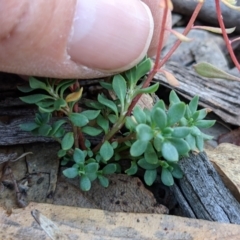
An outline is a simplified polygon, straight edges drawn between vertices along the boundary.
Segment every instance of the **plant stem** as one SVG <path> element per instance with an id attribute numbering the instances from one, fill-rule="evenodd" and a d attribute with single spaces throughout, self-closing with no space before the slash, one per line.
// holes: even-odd
<path id="1" fill-rule="evenodd" d="M 167 7 L 164 9 L 163 20 L 159 37 L 159 41 L 156 59 L 154 66 L 152 70 L 149 74 L 145 82 L 144 83 L 142 88 L 148 87 L 152 80 L 154 76 L 159 70 L 166 62 L 171 56 L 181 43 L 181 41 L 177 40 L 173 47 L 170 50 L 167 54 L 162 60 L 163 61 L 159 62 L 160 60 L 161 51 L 163 42 L 165 28 L 167 15 L 167 11 L 168 11 Z M 197 6 L 196 7 L 188 24 L 183 33 L 183 35 L 187 35 L 191 29 L 195 21 L 195 20 L 199 13 L 202 7 L 204 2 L 198 2 Z M 127 115 L 129 116 L 131 114 L 132 110 L 133 109 L 140 98 L 142 94 L 138 94 L 140 95 L 136 96 L 129 108 L 128 111 Z M 167 0 L 165 0 L 166 6 L 167 6 Z"/>
<path id="2" fill-rule="evenodd" d="M 165 0 L 165 6 L 162 20 L 162 24 L 160 32 L 158 46 L 156 58 L 153 69 L 152 69 L 142 87 L 143 88 L 144 88 L 148 87 L 152 80 L 154 76 L 158 71 L 170 57 L 177 48 L 181 43 L 180 39 L 175 43 L 171 50 L 168 53 L 163 59 L 160 63 L 160 60 L 161 50 L 163 46 L 163 42 L 166 23 L 168 11 L 168 0 Z M 102 140 L 102 142 L 97 145 L 92 151 L 96 153 L 101 147 L 104 142 L 110 140 L 119 129 L 123 126 L 125 117 L 130 115 L 133 109 L 140 98 L 142 94 L 138 94 L 133 100 L 128 109 L 127 113 L 123 116 L 120 117 L 118 121 L 109 132 Z M 186 28 L 183 33 L 186 36 L 191 29 L 198 14 L 202 7 L 204 2 L 198 2 L 198 3 L 192 16 Z"/>
<path id="3" fill-rule="evenodd" d="M 51 137 L 61 145 L 62 141 L 60 139 L 53 136 Z"/>
<path id="4" fill-rule="evenodd" d="M 96 153 L 101 147 L 105 141 L 109 141 L 115 134 L 117 132 L 121 129 L 124 124 L 125 115 L 121 115 L 120 117 L 109 132 L 105 135 L 101 142 L 93 149 L 93 152 Z"/>
<path id="5" fill-rule="evenodd" d="M 125 142 L 129 140 L 134 140 L 136 137 L 136 133 L 131 133 L 125 137 L 120 137 L 115 140 L 116 141 L 119 143 L 121 143 Z"/>
<path id="6" fill-rule="evenodd" d="M 152 69 L 142 87 L 143 88 L 148 87 L 154 76 L 157 73 L 158 69 L 158 64 L 160 59 L 161 51 L 163 44 L 164 35 L 166 23 L 168 11 L 168 2 L 169 1 L 165 0 L 165 6 L 162 20 L 162 24 L 159 37 L 157 52 L 156 58 L 153 69 Z M 129 116 L 131 113 L 136 104 L 140 98 L 142 94 L 138 94 L 133 100 L 130 106 L 126 115 Z"/>
<path id="7" fill-rule="evenodd" d="M 75 148 L 79 148 L 79 140 L 78 131 L 78 127 L 77 127 L 72 123 L 71 122 L 73 131 L 74 139 L 74 146 Z"/>
<path id="8" fill-rule="evenodd" d="M 85 145 L 85 138 L 80 128 L 78 128 L 78 140 L 81 150 L 86 150 L 87 149 Z"/>
<path id="9" fill-rule="evenodd" d="M 183 33 L 184 37 L 185 36 L 189 33 L 192 28 L 197 17 L 204 3 L 204 1 L 200 2 L 198 2 L 198 3 L 191 17 L 191 18 L 188 23 Z M 177 40 L 173 46 L 168 53 L 164 57 L 159 64 L 158 69 L 160 69 L 168 60 L 171 56 L 176 50 L 182 42 L 180 41 L 182 40 Z"/>
<path id="10" fill-rule="evenodd" d="M 223 18 L 221 12 L 220 2 L 219 0 L 215 0 L 215 3 L 217 15 L 219 24 L 222 31 L 222 34 L 225 41 L 226 46 L 233 62 L 239 71 L 240 71 L 240 65 L 235 55 L 233 50 L 229 39 L 227 34 L 223 20 Z"/>

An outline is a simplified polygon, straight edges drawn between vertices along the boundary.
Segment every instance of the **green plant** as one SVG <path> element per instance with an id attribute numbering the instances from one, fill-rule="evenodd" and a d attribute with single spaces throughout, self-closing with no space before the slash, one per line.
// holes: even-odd
<path id="1" fill-rule="evenodd" d="M 144 170 L 144 180 L 147 185 L 151 185 L 159 174 L 163 183 L 168 186 L 174 183 L 173 177 L 182 178 L 182 173 L 177 163 L 182 156 L 187 156 L 191 150 L 203 150 L 204 140 L 211 138 L 203 133 L 198 129 L 211 127 L 215 121 L 209 120 L 203 120 L 207 114 L 207 109 L 197 110 L 198 102 L 198 97 L 194 97 L 189 104 L 183 103 L 173 90 L 170 95 L 170 104 L 168 108 L 162 100 L 156 103 L 151 110 L 147 109 L 142 109 L 138 106 L 134 107 L 132 115 L 128 117 L 129 109 L 136 96 L 143 93 L 154 93 L 159 87 L 158 83 L 145 88 L 141 88 L 146 80 L 144 76 L 153 67 L 150 59 L 144 58 L 138 65 L 122 74 L 115 75 L 111 81 L 103 81 L 99 84 L 113 94 L 113 98 L 102 93 L 98 95 L 97 101 L 85 101 L 88 109 L 81 112 L 74 112 L 82 94 L 82 88 L 77 88 L 73 93 L 68 93 L 68 87 L 77 82 L 72 80 L 60 82 L 56 86 L 54 80 L 41 81 L 31 77 L 28 86 L 18 88 L 24 92 L 30 92 L 39 88 L 46 93 L 29 95 L 20 99 L 27 103 L 36 104 L 39 110 L 33 122 L 22 124 L 21 128 L 34 134 L 51 137 L 60 143 L 61 147 L 57 156 L 62 159 L 62 165 L 72 166 L 66 168 L 62 173 L 69 178 L 80 177 L 80 188 L 87 192 L 91 187 L 91 182 L 97 179 L 103 187 L 107 187 L 109 183 L 107 175 L 123 171 L 120 160 L 125 159 L 129 160 L 129 168 L 124 170 L 127 175 L 135 175 L 140 168 Z M 66 119 L 61 119 L 54 122 L 51 119 L 53 111 L 60 111 L 66 115 Z M 93 147 L 88 139 L 88 135 L 96 137 L 100 142 Z M 73 129 L 67 132 L 64 127 L 68 121 Z"/>
<path id="2" fill-rule="evenodd" d="M 220 1 L 215 0 L 216 10 L 219 22 L 220 28 L 194 26 L 195 21 L 205 1 L 199 0 L 186 28 L 182 35 L 170 29 L 165 28 L 168 10 L 172 8 L 171 0 L 162 0 L 165 4 L 156 58 L 153 68 L 151 59 L 145 58 L 135 67 L 121 74 L 115 75 L 111 81 L 103 81 L 99 83 L 111 94 L 99 94 L 96 102 L 92 100 L 84 101 L 88 109 L 79 113 L 78 104 L 83 91 L 75 80 L 62 81 L 58 82 L 52 79 L 41 81 L 31 77 L 28 86 L 18 88 L 25 93 L 38 89 L 46 93 L 27 96 L 20 98 L 25 102 L 37 105 L 39 109 L 34 122 L 22 124 L 21 129 L 37 134 L 54 138 L 62 146 L 57 155 L 62 159 L 62 165 L 69 166 L 63 172 L 65 176 L 71 178 L 80 177 L 80 188 L 85 191 L 91 189 L 91 182 L 97 179 L 103 187 L 107 187 L 109 183 L 107 175 L 117 172 L 124 172 L 129 175 L 135 175 L 139 169 L 144 170 L 144 179 L 146 184 L 151 185 L 159 174 L 163 183 L 168 186 L 174 183 L 174 178 L 181 178 L 183 174 L 178 165 L 179 159 L 183 156 L 187 156 L 190 151 L 203 151 L 204 140 L 212 138 L 200 131 L 200 128 L 207 128 L 212 126 L 215 121 L 203 119 L 207 116 L 207 109 L 198 110 L 198 96 L 194 97 L 189 104 L 183 103 L 173 90 L 170 95 L 168 106 L 161 100 L 156 103 L 151 110 L 141 108 L 135 105 L 143 93 L 153 93 L 159 88 L 158 84 L 149 85 L 157 72 L 162 72 L 170 83 L 176 83 L 177 81 L 174 76 L 161 68 L 167 61 L 182 41 L 190 41 L 186 36 L 191 29 L 200 28 L 215 32 L 222 33 L 228 50 L 235 65 L 240 71 L 240 67 L 230 44 L 240 38 L 230 41 L 227 35 L 235 29 L 225 29 L 221 14 Z M 200 75 L 211 78 L 221 78 L 239 81 L 239 78 L 229 75 L 207 63 L 199 63 L 194 68 Z M 179 38 L 170 51 L 160 60 L 165 30 L 173 33 Z M 57 111 L 63 113 L 66 117 L 54 122 L 52 120 L 52 113 Z M 234 6 L 235 0 L 220 0 L 230 8 L 240 10 Z M 121 159 L 130 160 L 128 169 L 122 169 Z M 92 136 L 98 139 L 98 144 L 93 146 L 87 136 Z M 68 121 L 73 129 L 67 132 L 64 126 Z M 69 88 L 73 89 L 73 93 L 67 93 Z M 149 71 L 148 77 L 144 75 Z"/>

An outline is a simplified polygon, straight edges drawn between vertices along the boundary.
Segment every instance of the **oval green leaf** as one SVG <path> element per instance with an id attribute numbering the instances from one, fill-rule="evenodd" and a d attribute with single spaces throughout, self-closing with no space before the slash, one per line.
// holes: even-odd
<path id="1" fill-rule="evenodd" d="M 189 104 L 189 108 L 192 114 L 193 114 L 197 111 L 199 99 L 199 96 L 195 96 L 190 102 Z"/>
<path id="2" fill-rule="evenodd" d="M 100 176 L 99 174 L 98 179 L 101 185 L 102 186 L 106 188 L 109 186 L 109 182 L 108 178 L 105 177 L 101 175 Z"/>
<path id="3" fill-rule="evenodd" d="M 99 165 L 99 164 L 95 162 L 90 162 L 92 163 L 88 163 L 84 168 L 84 169 L 86 173 L 86 174 L 91 173 L 96 173 L 98 171 Z"/>
<path id="4" fill-rule="evenodd" d="M 155 123 L 161 130 L 164 129 L 167 125 L 167 115 L 164 110 L 163 110 L 160 108 L 156 108 L 153 112 L 153 114 L 152 119 Z"/>
<path id="5" fill-rule="evenodd" d="M 217 121 L 213 120 L 197 120 L 199 121 L 195 122 L 195 126 L 201 128 L 208 128 L 212 127 L 215 123 Z"/>
<path id="6" fill-rule="evenodd" d="M 164 137 L 160 134 L 158 134 L 154 139 L 153 144 L 155 149 L 159 152 L 160 152 L 162 148 L 162 144 L 164 140 Z"/>
<path id="7" fill-rule="evenodd" d="M 147 185 L 150 186 L 153 184 L 156 179 L 157 175 L 157 171 L 156 169 L 154 170 L 146 170 L 144 176 L 144 180 Z"/>
<path id="8" fill-rule="evenodd" d="M 164 168 L 162 168 L 161 176 L 161 180 L 164 185 L 168 186 L 172 186 L 174 184 L 174 180 L 172 174 L 168 169 Z"/>
<path id="9" fill-rule="evenodd" d="M 142 158 L 137 162 L 140 167 L 147 170 L 151 170 L 155 169 L 159 167 L 159 163 L 155 164 L 151 164 L 147 162 L 145 158 Z"/>
<path id="10" fill-rule="evenodd" d="M 143 154 L 145 151 L 147 147 L 148 141 L 144 141 L 138 140 L 136 141 L 132 144 L 132 145 L 130 149 L 130 152 L 131 156 L 136 157 L 137 157 Z"/>
<path id="11" fill-rule="evenodd" d="M 73 160 L 76 162 L 74 163 L 81 164 L 85 162 L 85 154 L 81 149 L 77 148 L 75 148 L 73 156 Z"/>
<path id="12" fill-rule="evenodd" d="M 107 164 L 102 170 L 102 173 L 107 175 L 108 174 L 112 174 L 116 172 L 117 168 L 116 164 L 112 163 L 111 164 Z"/>
<path id="13" fill-rule="evenodd" d="M 42 89 L 46 90 L 47 86 L 44 82 L 40 81 L 33 77 L 30 77 L 29 80 L 29 84 L 32 89 Z"/>
<path id="14" fill-rule="evenodd" d="M 54 102 L 54 109 L 58 111 L 59 110 L 64 107 L 68 105 L 67 104 L 65 100 L 60 98 L 58 99 Z"/>
<path id="15" fill-rule="evenodd" d="M 159 86 L 159 83 L 156 83 L 148 87 L 144 88 L 142 88 L 138 90 L 135 92 L 135 96 L 139 94 L 147 94 L 154 93 L 158 90 Z"/>
<path id="16" fill-rule="evenodd" d="M 78 127 L 82 127 L 86 125 L 89 121 L 87 117 L 84 115 L 80 113 L 71 113 L 70 115 L 69 113 L 69 118 L 70 120 L 74 125 Z"/>
<path id="17" fill-rule="evenodd" d="M 112 145 L 107 141 L 106 140 L 102 146 L 101 146 L 100 150 L 100 154 L 105 161 L 108 161 L 113 156 L 114 152 Z"/>
<path id="18" fill-rule="evenodd" d="M 237 77 L 227 73 L 222 70 L 217 68 L 211 64 L 210 64 L 206 62 L 201 62 L 193 66 L 196 72 L 201 76 L 209 78 L 218 78 L 228 80 L 236 81 L 240 81 L 240 78 Z"/>
<path id="19" fill-rule="evenodd" d="M 84 175 L 82 177 L 81 175 L 80 182 L 80 189 L 83 191 L 89 191 L 91 188 L 91 182 L 88 176 Z"/>
<path id="20" fill-rule="evenodd" d="M 49 99 L 53 99 L 53 98 L 47 95 L 43 94 L 35 94 L 33 95 L 21 97 L 19 98 L 24 102 L 30 104 L 34 104 L 39 102 L 43 100 Z"/>
<path id="21" fill-rule="evenodd" d="M 181 102 L 179 103 L 174 103 L 169 109 L 167 114 L 168 118 L 168 124 L 171 126 L 178 122 L 184 115 L 185 111 L 185 104 Z"/>
<path id="22" fill-rule="evenodd" d="M 74 167 L 66 169 L 63 171 L 64 176 L 66 176 L 68 178 L 74 178 L 78 176 L 78 169 L 76 168 L 72 168 Z"/>
<path id="23" fill-rule="evenodd" d="M 150 141 L 153 137 L 153 130 L 148 125 L 144 124 L 139 124 L 136 128 L 137 136 L 138 140 L 143 141 Z"/>
<path id="24" fill-rule="evenodd" d="M 118 115 L 118 110 L 116 105 L 113 101 L 109 100 L 104 96 L 100 94 L 98 96 L 98 101 L 102 104 L 109 108 L 117 115 Z"/>
<path id="25" fill-rule="evenodd" d="M 162 150 L 162 154 L 163 156 L 166 160 L 171 162 L 175 162 L 179 160 L 179 155 L 177 150 L 175 146 L 171 143 L 169 141 L 165 141 L 164 143 L 163 141 Z"/>
<path id="26" fill-rule="evenodd" d="M 38 129 L 38 131 L 39 135 L 46 136 L 48 136 L 50 132 L 52 129 L 52 127 L 51 126 L 47 124 L 45 124 L 41 125 Z"/>
<path id="27" fill-rule="evenodd" d="M 169 140 L 172 144 L 177 150 L 179 155 L 185 155 L 190 151 L 190 147 L 188 143 L 188 142 L 183 139 L 175 138 L 171 138 L 173 139 L 169 139 Z"/>
<path id="28" fill-rule="evenodd" d="M 141 123 L 145 124 L 143 123 L 146 123 L 146 115 L 143 110 L 142 110 L 140 106 L 137 105 L 134 109 L 133 112 L 134 117 L 139 124 Z"/>
<path id="29" fill-rule="evenodd" d="M 104 131 L 106 135 L 109 130 L 109 123 L 108 119 L 104 118 L 101 113 L 100 115 L 98 115 L 97 119 L 97 123 L 99 126 L 100 127 L 104 130 Z"/>
<path id="30" fill-rule="evenodd" d="M 60 129 L 62 125 L 66 123 L 66 121 L 64 120 L 60 120 L 56 121 L 52 126 L 52 129 L 50 133 L 51 136 L 55 136 L 53 135 Z"/>
<path id="31" fill-rule="evenodd" d="M 133 175 L 137 173 L 138 169 L 138 167 L 136 163 L 132 161 L 131 163 L 131 167 L 129 169 L 125 170 L 125 173 L 128 175 Z"/>
<path id="32" fill-rule="evenodd" d="M 173 89 L 170 93 L 169 98 L 169 100 L 171 104 L 180 103 L 181 101 L 174 90 Z"/>
<path id="33" fill-rule="evenodd" d="M 172 137 L 181 138 L 185 138 L 191 131 L 192 130 L 188 127 L 177 127 L 175 128 L 174 128 L 172 133 Z"/>
<path id="34" fill-rule="evenodd" d="M 90 136 L 96 136 L 100 134 L 101 132 L 102 134 L 102 129 L 95 128 L 90 126 L 86 126 L 82 128 L 82 132 L 85 133 Z"/>
<path id="35" fill-rule="evenodd" d="M 152 145 L 151 142 L 148 142 L 147 148 L 146 149 L 144 153 L 145 160 L 149 163 L 152 164 L 157 164 L 158 160 L 158 157 L 155 151 L 155 150 Z"/>
<path id="36" fill-rule="evenodd" d="M 120 101 L 121 105 L 121 108 L 124 109 L 125 98 L 126 96 L 127 91 L 127 87 L 126 82 L 122 75 L 118 74 L 114 76 L 112 84 L 113 89 L 115 93 Z"/>
<path id="37" fill-rule="evenodd" d="M 31 123 L 26 123 L 20 124 L 20 128 L 24 131 L 31 131 L 38 128 L 40 126 L 38 124 L 34 122 L 29 122 Z"/>
<path id="38" fill-rule="evenodd" d="M 178 179 L 181 179 L 183 176 L 183 172 L 179 166 L 180 165 L 176 164 L 171 163 L 171 165 L 173 168 L 173 170 L 171 172 L 172 176 Z"/>
<path id="39" fill-rule="evenodd" d="M 80 113 L 85 116 L 86 116 L 88 120 L 93 120 L 97 118 L 100 113 L 100 110 L 87 110 Z"/>
<path id="40" fill-rule="evenodd" d="M 61 149 L 60 149 L 57 154 L 59 158 L 61 158 L 65 156 L 66 155 L 66 151 Z"/>
<path id="41" fill-rule="evenodd" d="M 61 145 L 62 149 L 64 150 L 68 150 L 72 147 L 74 143 L 74 139 L 73 132 L 69 132 L 67 133 L 66 133 L 62 140 Z"/>

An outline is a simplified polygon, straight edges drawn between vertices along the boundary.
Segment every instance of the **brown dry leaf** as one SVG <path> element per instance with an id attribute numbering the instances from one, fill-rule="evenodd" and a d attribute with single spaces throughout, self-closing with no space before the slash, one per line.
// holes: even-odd
<path id="1" fill-rule="evenodd" d="M 232 193 L 236 199 L 240 202 L 240 147 L 229 143 L 221 143 L 216 149 L 212 150 L 206 150 L 206 152 L 210 160 L 214 165 L 216 169 L 221 177 L 224 183 Z"/>
<path id="2" fill-rule="evenodd" d="M 163 71 L 161 68 L 160 73 L 163 73 L 166 79 L 170 85 L 174 87 L 178 87 L 179 86 L 179 82 L 175 77 L 173 74 L 168 71 L 164 70 Z"/>
<path id="3" fill-rule="evenodd" d="M 191 239 L 198 240 L 209 239 L 207 240 L 225 239 L 238 240 L 240 235 L 240 225 L 226 224 L 166 215 L 156 214 L 115 213 L 100 210 L 61 206 L 57 206 L 49 204 L 45 204 L 31 203 L 27 208 L 15 211 L 9 216 L 5 213 L 4 209 L 0 209 L 0 221 L 1 225 L 0 232 L 0 239 L 7 239 L 30 240 L 35 239 L 42 240 L 49 239 L 46 231 L 52 231 L 52 236 L 57 235 L 58 239 L 68 239 L 109 240 L 113 239 L 126 240 L 168 240 Z M 39 225 L 31 215 L 31 213 L 41 219 L 38 221 L 45 231 Z"/>
<path id="4" fill-rule="evenodd" d="M 66 98 L 65 100 L 68 104 L 68 102 L 73 102 L 77 101 L 81 98 L 83 90 L 83 88 L 81 88 L 76 92 L 70 93 Z"/>

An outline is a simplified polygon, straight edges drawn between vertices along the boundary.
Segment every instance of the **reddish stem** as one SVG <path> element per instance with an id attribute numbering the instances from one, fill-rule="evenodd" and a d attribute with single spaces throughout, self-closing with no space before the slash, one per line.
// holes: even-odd
<path id="1" fill-rule="evenodd" d="M 226 46 L 233 62 L 240 72 L 240 65 L 236 57 L 232 48 L 231 43 L 228 37 L 227 33 L 225 29 L 225 24 L 224 26 L 223 18 L 221 12 L 220 2 L 219 0 L 215 0 L 216 9 L 218 20 L 220 27 L 222 30 L 222 34 L 226 44 Z"/>
<path id="2" fill-rule="evenodd" d="M 81 130 L 81 129 L 78 128 L 78 140 L 81 150 L 86 150 L 87 149 L 85 145 L 85 138 Z"/>
<path id="3" fill-rule="evenodd" d="M 157 72 L 159 68 L 158 64 L 159 64 L 161 52 L 161 50 L 163 46 L 163 42 L 165 30 L 166 23 L 168 11 L 168 0 L 165 0 L 165 6 L 163 15 L 161 28 L 160 32 L 158 45 L 156 58 L 153 69 L 152 69 L 142 87 L 143 88 L 148 87 L 154 76 Z M 142 94 L 140 94 L 136 96 L 132 102 L 128 110 L 127 115 L 130 115 L 133 109 L 140 98 Z"/>
<path id="4" fill-rule="evenodd" d="M 73 125 L 74 134 L 75 138 L 74 140 L 75 144 L 75 148 L 78 148 L 80 145 L 81 150 L 86 150 L 85 142 L 85 138 L 80 128 L 78 127 L 74 127 Z M 73 92 L 80 87 L 80 85 L 77 79 L 76 81 L 71 87 L 70 85 L 70 90 Z M 74 112 L 78 113 L 79 111 L 78 103 L 75 103 L 73 109 Z"/>
<path id="5" fill-rule="evenodd" d="M 163 19 L 159 38 L 159 42 L 157 52 L 156 58 L 154 66 L 152 70 L 149 74 L 145 82 L 142 87 L 143 88 L 148 87 L 152 80 L 154 76 L 158 71 L 166 62 L 171 56 L 181 43 L 180 39 L 177 41 L 168 53 L 162 60 L 159 64 L 161 52 L 161 50 L 163 46 L 163 41 L 164 35 L 167 16 L 168 9 L 167 6 L 164 10 Z M 197 17 L 202 7 L 204 2 L 198 2 L 198 3 L 194 11 L 188 24 L 183 33 L 183 35 L 187 35 L 192 28 Z M 142 94 L 138 94 L 140 95 L 136 96 L 129 108 L 127 114 L 128 115 L 130 115 L 133 109 L 140 98 Z M 165 5 L 168 6 L 167 0 L 165 0 Z"/>
<path id="6" fill-rule="evenodd" d="M 189 33 L 192 28 L 197 17 L 204 3 L 205 2 L 198 2 L 198 3 L 185 29 L 183 32 L 184 37 L 185 36 Z M 162 67 L 167 61 L 176 50 L 182 42 L 180 41 L 182 40 L 177 40 L 176 42 L 170 50 L 162 60 L 159 65 L 159 67 L 158 69 Z"/>

